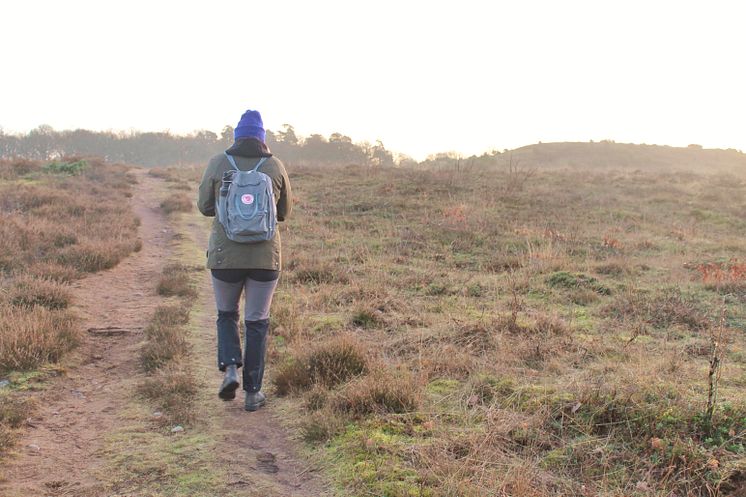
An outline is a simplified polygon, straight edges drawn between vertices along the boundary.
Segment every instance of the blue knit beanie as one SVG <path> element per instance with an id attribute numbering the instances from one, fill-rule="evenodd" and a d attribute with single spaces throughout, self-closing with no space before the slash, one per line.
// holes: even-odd
<path id="1" fill-rule="evenodd" d="M 247 110 L 242 116 L 234 131 L 234 139 L 247 138 L 254 138 L 260 140 L 261 142 L 265 142 L 266 133 L 263 127 L 263 122 L 260 113 L 254 110 Z"/>

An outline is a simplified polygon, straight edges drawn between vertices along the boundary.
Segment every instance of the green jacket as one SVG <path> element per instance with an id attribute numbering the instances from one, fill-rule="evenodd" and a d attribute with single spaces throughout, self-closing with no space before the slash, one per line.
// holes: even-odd
<path id="1" fill-rule="evenodd" d="M 280 270 L 282 266 L 280 233 L 278 228 L 271 240 L 249 244 L 237 243 L 228 239 L 222 226 L 216 218 L 213 222 L 207 250 L 207 269 L 257 269 Z M 216 213 L 215 201 L 219 194 L 223 173 L 231 169 L 230 164 L 223 153 L 211 159 L 201 181 L 197 205 L 200 212 L 206 216 L 215 217 Z M 280 160 L 270 156 L 258 170 L 271 177 L 277 208 L 277 221 L 284 221 L 290 214 L 292 207 L 292 198 L 290 183 L 284 166 Z M 260 159 L 234 156 L 238 168 L 242 170 L 251 170 Z"/>

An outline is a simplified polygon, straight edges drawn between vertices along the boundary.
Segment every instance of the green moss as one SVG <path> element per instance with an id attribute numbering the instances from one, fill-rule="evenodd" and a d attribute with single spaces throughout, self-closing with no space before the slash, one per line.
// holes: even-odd
<path id="1" fill-rule="evenodd" d="M 320 315 L 317 315 L 310 318 L 310 324 L 311 330 L 315 332 L 328 331 L 335 331 L 344 328 L 345 322 L 341 316 L 333 314 L 324 314 Z"/>
<path id="2" fill-rule="evenodd" d="M 427 385 L 426 389 L 427 393 L 436 395 L 443 396 L 455 393 L 459 389 L 460 385 L 460 381 L 453 379 L 437 379 L 432 381 Z"/>
<path id="3" fill-rule="evenodd" d="M 573 273 L 566 271 L 559 271 L 552 274 L 546 279 L 546 283 L 551 287 L 567 289 L 577 289 L 579 288 L 591 290 L 596 293 L 604 295 L 611 295 L 611 289 L 600 283 L 596 278 L 580 273 Z"/>
<path id="4" fill-rule="evenodd" d="M 435 495 L 411 465 L 408 448 L 415 442 L 413 438 L 385 431 L 381 427 L 369 424 L 350 424 L 343 433 L 333 439 L 327 447 L 326 453 L 333 462 L 334 478 L 346 495 L 373 495 L 385 497 L 414 497 Z"/>

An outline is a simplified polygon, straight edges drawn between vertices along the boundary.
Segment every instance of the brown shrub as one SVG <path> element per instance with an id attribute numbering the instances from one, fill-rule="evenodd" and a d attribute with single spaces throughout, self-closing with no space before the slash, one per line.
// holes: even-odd
<path id="1" fill-rule="evenodd" d="M 49 309 L 64 309 L 68 307 L 71 301 L 71 295 L 66 285 L 55 282 L 51 280 L 22 276 L 14 281 L 8 296 L 9 301 L 13 306 L 28 308 L 39 306 Z"/>
<path id="2" fill-rule="evenodd" d="M 355 380 L 347 384 L 343 390 L 335 397 L 332 403 L 335 410 L 357 416 L 363 416 L 378 413 L 404 413 L 416 410 L 420 403 L 420 392 L 411 379 L 405 376 L 388 374 L 380 372 L 375 373 Z"/>
<path id="3" fill-rule="evenodd" d="M 474 357 L 461 347 L 450 344 L 444 344 L 444 345 L 428 352 L 421 360 L 422 369 L 429 379 L 442 377 L 463 379 L 469 377 L 475 367 Z"/>
<path id="4" fill-rule="evenodd" d="M 153 371 L 178 357 L 184 357 L 189 351 L 189 345 L 187 341 L 185 329 L 181 326 L 172 322 L 167 321 L 153 320 L 145 329 L 146 342 L 141 351 L 141 360 L 143 367 L 146 371 Z M 161 319 L 167 316 L 174 317 L 170 310 L 168 311 L 161 311 Z"/>
<path id="5" fill-rule="evenodd" d="M 711 325 L 706 310 L 701 302 L 694 297 L 686 295 L 678 288 L 673 287 L 658 290 L 651 295 L 637 290 L 631 290 L 623 293 L 602 309 L 602 315 L 622 320 L 635 320 L 642 321 L 658 329 L 664 329 L 673 325 L 685 326 L 694 331 L 705 329 Z"/>
<path id="6" fill-rule="evenodd" d="M 24 159 L 15 159 L 11 160 L 0 160 L 0 179 L 14 179 L 34 172 L 38 172 L 41 168 L 41 164 L 35 161 Z"/>
<path id="7" fill-rule="evenodd" d="M 165 296 L 195 297 L 197 293 L 190 274 L 191 269 L 185 266 L 178 264 L 168 264 L 164 269 L 157 286 L 157 294 Z"/>
<path id="8" fill-rule="evenodd" d="M 316 384 L 331 387 L 343 383 L 356 376 L 364 374 L 368 371 L 369 365 L 367 352 L 358 341 L 347 335 L 340 335 L 314 347 L 310 351 L 303 353 L 281 366 L 272 379 L 279 395 L 285 395 L 295 390 L 308 388 Z"/>
<path id="9" fill-rule="evenodd" d="M 70 246 L 60 251 L 55 260 L 60 264 L 70 266 L 81 272 L 90 273 L 112 268 L 135 247 L 131 244 L 121 244 L 114 242 L 109 242 L 100 241 L 96 242 L 87 242 Z"/>
<path id="10" fill-rule="evenodd" d="M 35 405 L 35 401 L 30 398 L 12 394 L 0 394 L 0 425 L 12 428 L 19 428 L 28 417 Z"/>
<path id="11" fill-rule="evenodd" d="M 7 370 L 24 370 L 34 368 L 45 362 L 58 360 L 64 352 L 68 351 L 79 341 L 80 333 L 76 320 L 68 311 L 52 310 L 37 306 L 30 309 L 4 305 L 0 307 L 0 371 Z"/>
<path id="12" fill-rule="evenodd" d="M 34 264 L 28 268 L 28 274 L 33 277 L 50 280 L 62 283 L 68 283 L 80 278 L 81 274 L 76 268 L 49 261 L 42 261 Z"/>
<path id="13" fill-rule="evenodd" d="M 173 193 L 161 203 L 161 208 L 168 214 L 176 212 L 190 212 L 193 207 L 193 200 L 189 195 L 181 193 Z"/>
<path id="14" fill-rule="evenodd" d="M 190 310 L 188 305 L 184 304 L 169 304 L 157 306 L 152 319 L 152 323 L 165 326 L 173 326 L 186 325 L 189 320 L 189 314 Z"/>
<path id="15" fill-rule="evenodd" d="M 302 436 L 306 442 L 326 442 L 341 432 L 344 428 L 344 420 L 336 413 L 330 409 L 325 409 L 311 413 L 306 417 L 301 427 Z"/>
<path id="16" fill-rule="evenodd" d="M 302 266 L 297 262 L 289 264 L 289 269 L 291 269 L 294 280 L 301 283 L 312 284 L 348 283 L 347 275 L 341 271 L 339 267 L 329 262 L 310 262 Z"/>
<path id="17" fill-rule="evenodd" d="M 195 400 L 199 390 L 199 384 L 189 364 L 185 362 L 179 365 L 175 365 L 157 370 L 154 374 L 145 379 L 138 389 L 139 394 L 157 405 L 163 412 L 162 422 L 166 424 L 190 424 L 196 419 Z"/>
<path id="18" fill-rule="evenodd" d="M 10 447 L 12 447 L 15 441 L 15 437 L 12 431 L 1 424 L 0 425 L 0 455 L 7 451 Z"/>

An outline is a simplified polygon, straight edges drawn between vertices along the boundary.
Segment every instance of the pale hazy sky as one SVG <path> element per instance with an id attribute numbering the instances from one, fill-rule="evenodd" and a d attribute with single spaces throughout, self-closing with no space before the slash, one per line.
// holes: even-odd
<path id="1" fill-rule="evenodd" d="M 228 1 L 212 2 L 141 0 L 122 2 L 70 0 L 59 1 L 1 0 L 0 5 L 0 124 L 7 132 L 26 131 L 41 124 L 65 128 L 169 130 L 182 133 L 204 128 L 219 132 L 224 124 L 234 125 L 245 108 L 260 109 L 270 130 L 291 122 L 300 134 L 342 132 L 357 140 L 382 140 L 388 148 L 421 158 L 430 153 L 451 150 L 467 154 L 540 142 L 612 139 L 617 141 L 746 149 L 746 1 L 579 1 L 575 0 L 453 1 Z"/>

